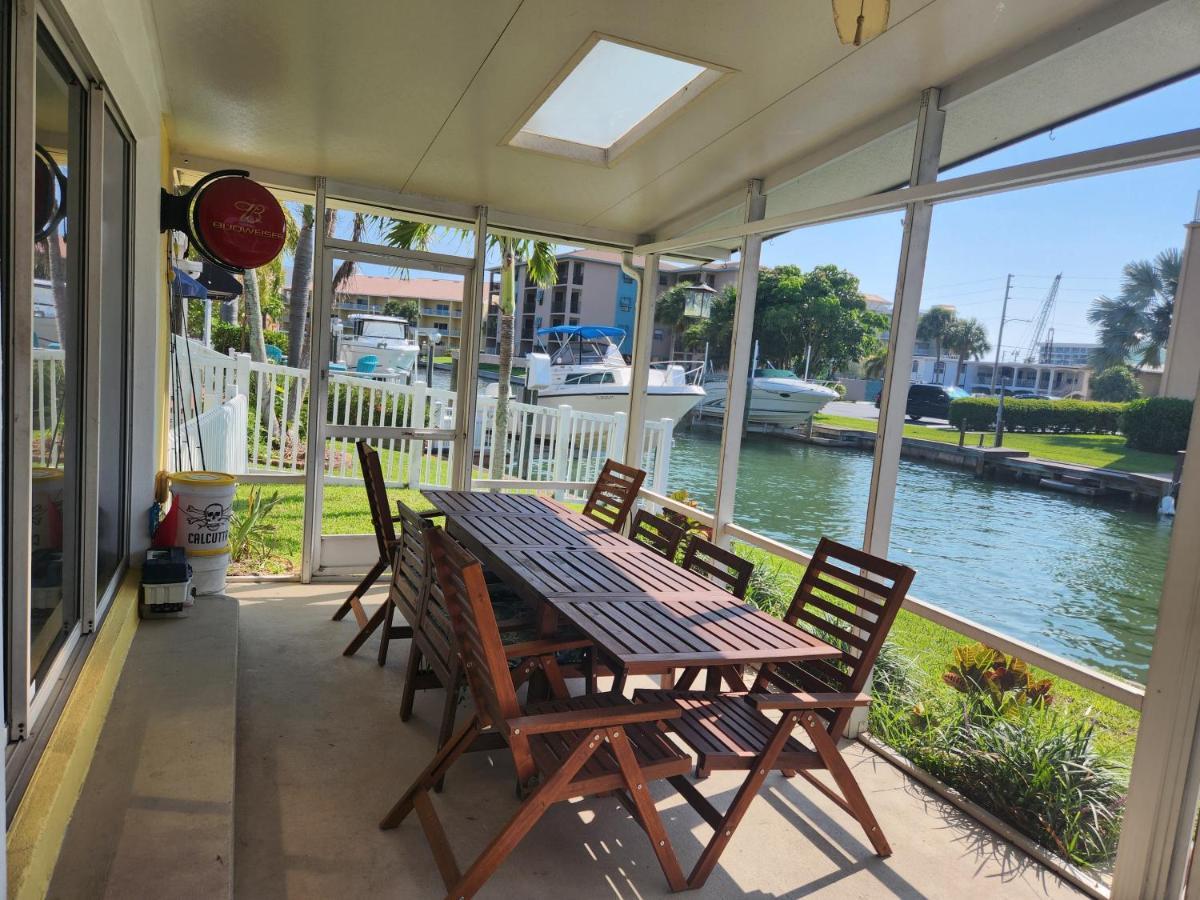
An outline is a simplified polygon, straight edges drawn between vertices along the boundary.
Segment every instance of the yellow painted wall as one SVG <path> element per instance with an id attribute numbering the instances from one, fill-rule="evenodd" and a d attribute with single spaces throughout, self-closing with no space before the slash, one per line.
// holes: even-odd
<path id="1" fill-rule="evenodd" d="M 138 623 L 137 613 L 138 571 L 131 571 L 114 597 L 112 605 L 90 651 L 7 832 L 8 897 L 17 900 L 45 897 L 74 808 L 89 770 L 104 723 Z"/>

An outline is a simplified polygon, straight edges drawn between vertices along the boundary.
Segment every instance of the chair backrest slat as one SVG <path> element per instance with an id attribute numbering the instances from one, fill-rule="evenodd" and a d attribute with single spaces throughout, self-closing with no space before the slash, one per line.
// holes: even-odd
<path id="1" fill-rule="evenodd" d="M 644 471 L 607 459 L 584 507 L 583 514 L 618 532 L 622 531 L 646 476 Z"/>
<path id="2" fill-rule="evenodd" d="M 440 528 L 433 528 L 427 533 L 438 581 L 453 625 L 456 648 L 478 714 L 484 725 L 497 724 L 520 715 L 520 710 L 481 565 L 477 559 L 459 545 Z M 515 756 L 528 748 L 523 740 L 509 739 Z"/>
<path id="3" fill-rule="evenodd" d="M 401 529 L 393 562 L 393 571 L 390 590 L 392 602 L 396 605 L 410 625 L 417 627 L 427 602 L 427 598 L 433 578 L 432 564 L 425 534 L 432 524 L 402 502 L 397 501 L 397 509 L 399 514 Z"/>
<path id="4" fill-rule="evenodd" d="M 694 534 L 689 541 L 681 564 L 683 568 L 700 575 L 740 599 L 745 598 L 754 567 L 752 563 Z"/>
<path id="5" fill-rule="evenodd" d="M 838 692 L 862 692 L 881 648 L 915 576 L 915 570 L 822 537 L 783 620 L 839 648 L 842 652 L 837 661 L 817 660 L 766 665 L 760 671 L 753 690 L 770 687 L 781 691 Z M 828 725 L 829 733 L 836 739 L 843 735 L 852 710 L 818 710 Z"/>
<path id="6" fill-rule="evenodd" d="M 381 559 L 389 560 L 392 546 L 396 537 L 387 498 L 383 475 L 377 452 L 370 445 L 366 440 L 358 440 L 356 444 L 362 474 L 368 498 L 368 505 L 377 540 Z"/>
<path id="7" fill-rule="evenodd" d="M 629 536 L 631 540 L 644 546 L 673 562 L 676 556 L 678 548 L 685 535 L 683 528 L 645 510 L 639 510 L 634 517 Z"/>

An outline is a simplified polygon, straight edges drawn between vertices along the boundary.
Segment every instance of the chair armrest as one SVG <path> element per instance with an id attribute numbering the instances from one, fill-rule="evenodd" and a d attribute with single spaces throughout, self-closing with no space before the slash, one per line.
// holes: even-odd
<path id="1" fill-rule="evenodd" d="M 870 695 L 862 693 L 826 693 L 814 694 L 804 692 L 800 693 L 758 694 L 745 694 L 745 701 L 759 710 L 775 709 L 780 710 L 833 709 L 869 706 L 871 699 Z"/>
<path id="2" fill-rule="evenodd" d="M 509 719 L 506 723 L 510 733 L 528 735 L 611 727 L 650 722 L 656 722 L 680 717 L 682 710 L 674 703 L 655 704 L 627 704 L 606 708 L 596 708 L 537 714 Z"/>
<path id="3" fill-rule="evenodd" d="M 508 659 L 549 655 L 561 651 L 584 648 L 592 646 L 592 642 L 585 638 L 548 638 L 518 642 L 504 646 L 505 655 Z"/>
<path id="4" fill-rule="evenodd" d="M 444 517 L 446 515 L 442 511 L 434 509 L 436 510 L 429 510 L 418 513 L 419 517 L 426 519 L 431 519 Z"/>

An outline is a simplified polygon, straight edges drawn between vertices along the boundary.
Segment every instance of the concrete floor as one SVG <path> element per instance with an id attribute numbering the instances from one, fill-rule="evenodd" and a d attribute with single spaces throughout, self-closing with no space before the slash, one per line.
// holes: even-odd
<path id="1" fill-rule="evenodd" d="M 258 584 L 231 588 L 241 607 L 238 664 L 234 893 L 241 898 L 436 897 L 443 887 L 415 816 L 389 833 L 376 828 L 378 821 L 431 756 L 441 693 L 419 693 L 412 722 L 401 723 L 397 714 L 407 641 L 395 642 L 386 668 L 376 666 L 374 640 L 353 659 L 339 655 L 355 629 L 352 621 L 328 621 L 349 587 L 337 585 Z M 855 823 L 803 781 L 771 776 L 705 888 L 692 897 L 1076 897 L 1072 888 L 859 745 L 851 743 L 844 749 L 895 851 L 889 860 L 876 859 Z M 602 898 L 665 897 L 669 892 L 643 834 L 614 799 L 594 799 L 553 807 L 485 887 L 480 896 L 515 898 L 561 897 Z M 500 754 L 476 753 L 459 760 L 436 804 L 463 867 L 516 809 L 509 759 Z M 710 830 L 664 783 L 655 789 L 659 808 L 686 873 L 694 862 Z M 733 774 L 709 778 L 702 787 L 723 809 L 741 780 Z"/>

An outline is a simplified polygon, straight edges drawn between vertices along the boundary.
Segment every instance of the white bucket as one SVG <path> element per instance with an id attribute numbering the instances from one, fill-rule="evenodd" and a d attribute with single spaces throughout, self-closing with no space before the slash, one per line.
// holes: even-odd
<path id="1" fill-rule="evenodd" d="M 228 553 L 229 520 L 236 487 L 236 478 L 220 472 L 179 472 L 171 478 L 171 489 L 177 512 L 178 529 L 176 545 L 184 547 L 188 555 L 220 555 Z"/>
<path id="2" fill-rule="evenodd" d="M 236 479 L 229 474 L 199 471 L 178 473 L 172 477 L 171 488 L 177 511 L 178 528 L 176 545 L 184 547 L 192 570 L 192 585 L 197 595 L 220 593 L 224 590 L 230 558 L 228 541 L 230 516 L 236 487 Z"/>
<path id="3" fill-rule="evenodd" d="M 227 570 L 230 562 L 230 554 L 226 553 L 211 555 L 189 555 L 188 559 L 192 572 L 191 585 L 197 595 L 205 595 L 222 593 L 225 587 Z"/>

